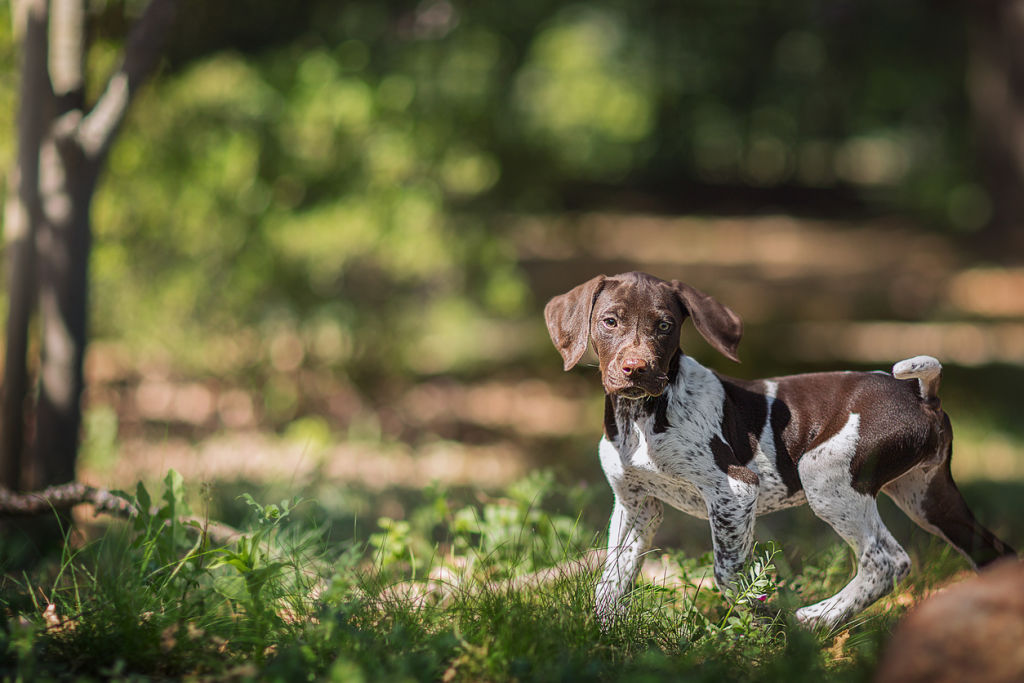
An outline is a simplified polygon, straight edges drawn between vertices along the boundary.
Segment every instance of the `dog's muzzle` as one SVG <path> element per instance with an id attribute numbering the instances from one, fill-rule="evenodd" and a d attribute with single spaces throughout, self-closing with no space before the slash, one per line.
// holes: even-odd
<path id="1" fill-rule="evenodd" d="M 655 375 L 650 375 L 640 380 L 616 385 L 604 384 L 607 393 L 629 400 L 639 400 L 647 398 L 660 396 L 666 390 L 668 383 L 667 375 L 659 373 Z"/>

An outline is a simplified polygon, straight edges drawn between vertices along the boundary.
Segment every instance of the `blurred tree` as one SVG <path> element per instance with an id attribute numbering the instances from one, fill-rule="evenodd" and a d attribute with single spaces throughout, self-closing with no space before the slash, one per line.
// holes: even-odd
<path id="1" fill-rule="evenodd" d="M 14 0 L 13 9 L 15 32 L 22 44 L 22 54 L 17 156 L 6 207 L 9 306 L 0 443 L 0 483 L 12 489 L 37 488 L 73 479 L 81 419 L 80 399 L 83 387 L 83 360 L 86 343 L 88 264 L 91 241 L 90 206 L 96 185 L 110 148 L 136 92 L 155 67 L 165 35 L 173 19 L 176 0 L 150 0 L 128 35 L 122 59 L 91 106 L 86 103 L 87 0 Z M 39 381 L 31 459 L 25 457 L 25 408 L 28 385 L 27 358 L 30 320 L 37 305 L 41 319 Z"/>
<path id="2" fill-rule="evenodd" d="M 968 76 L 968 89 L 974 117 L 974 130 L 982 178 L 988 194 L 988 203 L 983 195 L 977 200 L 983 204 L 979 210 L 990 210 L 990 217 L 982 233 L 985 248 L 990 254 L 1019 259 L 1024 252 L 1024 0 L 986 0 L 971 4 L 972 19 Z"/>

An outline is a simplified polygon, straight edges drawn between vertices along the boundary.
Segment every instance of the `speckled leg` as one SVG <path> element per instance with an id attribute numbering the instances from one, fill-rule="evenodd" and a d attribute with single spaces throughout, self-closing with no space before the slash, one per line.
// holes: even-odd
<path id="1" fill-rule="evenodd" d="M 754 527 L 758 488 L 755 476 L 752 480 L 742 481 L 729 476 L 721 482 L 716 491 L 706 496 L 714 553 L 714 576 L 716 584 L 721 590 L 727 589 L 737 573 L 749 557 L 754 543 Z"/>
<path id="2" fill-rule="evenodd" d="M 610 523 L 608 553 L 603 572 L 596 589 L 596 607 L 599 619 L 604 623 L 611 621 L 624 607 L 623 597 L 629 589 L 639 570 L 643 554 L 649 549 L 655 533 L 662 520 L 663 511 L 661 502 L 651 497 L 639 499 L 629 499 L 617 498 Z"/>
<path id="3" fill-rule="evenodd" d="M 876 500 L 872 496 L 859 493 L 848 487 L 822 495 L 820 490 L 807 489 L 808 503 L 815 513 L 834 528 L 854 550 L 858 563 L 856 575 L 838 594 L 814 604 L 800 609 L 795 613 L 798 620 L 809 625 L 833 628 L 852 615 L 862 610 L 892 590 L 895 583 L 903 579 L 910 570 L 910 558 L 884 525 L 878 513 Z"/>

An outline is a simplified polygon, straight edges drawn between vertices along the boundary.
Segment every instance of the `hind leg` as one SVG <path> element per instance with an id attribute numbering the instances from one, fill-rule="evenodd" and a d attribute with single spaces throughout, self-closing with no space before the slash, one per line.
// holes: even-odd
<path id="1" fill-rule="evenodd" d="M 817 515 L 832 526 L 854 551 L 857 558 L 857 572 L 853 579 L 836 595 L 798 610 L 795 615 L 799 621 L 814 626 L 834 627 L 870 605 L 891 591 L 894 585 L 909 573 L 910 558 L 884 525 L 879 515 L 874 497 L 859 493 L 848 486 L 837 495 L 834 489 L 827 498 L 807 490 L 808 504 Z"/>
<path id="2" fill-rule="evenodd" d="M 849 422 L 835 437 L 805 455 L 797 466 L 809 506 L 816 515 L 828 523 L 853 549 L 857 558 L 857 574 L 837 595 L 798 610 L 796 616 L 798 620 L 809 625 L 836 626 L 891 591 L 895 583 L 905 577 L 910 567 L 910 558 L 884 525 L 879 515 L 874 496 L 858 492 L 851 486 L 849 464 L 853 447 L 857 441 L 859 422 L 857 415 L 851 415 Z"/>
<path id="3" fill-rule="evenodd" d="M 1004 556 L 1015 556 L 1015 551 L 978 522 L 968 507 L 951 476 L 948 451 L 943 463 L 921 465 L 885 485 L 882 490 L 916 523 L 924 529 L 944 539 L 959 551 L 976 567 L 982 567 Z"/>

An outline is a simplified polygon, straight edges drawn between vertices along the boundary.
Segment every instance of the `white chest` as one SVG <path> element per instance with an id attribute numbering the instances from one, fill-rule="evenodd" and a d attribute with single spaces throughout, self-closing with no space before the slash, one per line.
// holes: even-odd
<path id="1" fill-rule="evenodd" d="M 632 498 L 652 496 L 682 511 L 700 518 L 708 518 L 708 506 L 705 496 L 719 489 L 725 474 L 715 461 L 710 445 L 713 438 L 725 440 L 722 431 L 724 392 L 720 382 L 711 372 L 694 362 L 685 362 L 670 392 L 667 412 L 668 428 L 656 432 L 654 418 L 650 416 L 631 421 L 613 440 L 603 439 L 600 446 L 600 458 L 606 477 L 618 496 Z M 773 435 L 768 418 L 760 435 L 753 459 L 746 465 L 760 477 L 756 513 L 761 514 L 805 503 L 804 494 L 799 491 L 791 495 L 778 470 Z M 766 387 L 769 415 L 775 387 Z"/>
<path id="2" fill-rule="evenodd" d="M 684 512 L 706 520 L 708 515 L 706 503 L 695 484 L 688 479 L 673 473 L 663 465 L 665 460 L 671 461 L 671 454 L 656 449 L 652 456 L 652 441 L 642 434 L 638 434 L 639 445 L 624 454 L 608 439 L 603 439 L 599 449 L 603 471 L 618 497 L 638 498 L 652 496 Z"/>

